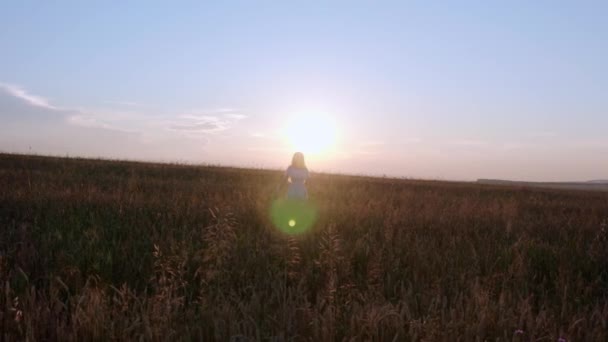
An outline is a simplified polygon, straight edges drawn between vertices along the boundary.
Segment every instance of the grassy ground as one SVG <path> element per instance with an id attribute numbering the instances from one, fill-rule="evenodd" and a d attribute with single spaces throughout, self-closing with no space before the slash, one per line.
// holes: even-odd
<path id="1" fill-rule="evenodd" d="M 280 173 L 269 171 L 7 155 L 0 155 L 0 330 L 2 338 L 40 340 L 174 339 L 341 340 L 539 340 L 556 341 L 559 337 L 575 341 L 608 340 L 608 193 L 531 190 L 489 186 L 325 175 L 314 175 L 308 188 L 318 210 L 318 221 L 308 234 L 288 236 L 275 229 L 268 215 Z"/>

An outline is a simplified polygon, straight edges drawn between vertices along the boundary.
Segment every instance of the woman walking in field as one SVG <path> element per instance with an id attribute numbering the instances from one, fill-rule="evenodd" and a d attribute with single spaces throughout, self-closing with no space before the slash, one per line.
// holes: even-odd
<path id="1" fill-rule="evenodd" d="M 276 227 L 285 233 L 290 234 L 301 234 L 307 231 L 314 225 L 317 215 L 317 211 L 313 202 L 308 200 L 308 194 L 306 186 L 306 182 L 309 177 L 309 173 L 304 160 L 304 156 L 301 152 L 297 152 L 293 156 L 291 165 L 287 169 L 277 190 L 281 188 L 283 184 L 288 183 L 287 198 L 280 198 L 273 201 L 271 208 L 271 218 Z"/>
<path id="2" fill-rule="evenodd" d="M 290 199 L 306 200 L 308 197 L 306 186 L 306 182 L 309 177 L 309 172 L 306 166 L 303 153 L 297 151 L 293 156 L 291 165 L 287 168 L 282 182 L 288 182 L 287 198 Z"/>

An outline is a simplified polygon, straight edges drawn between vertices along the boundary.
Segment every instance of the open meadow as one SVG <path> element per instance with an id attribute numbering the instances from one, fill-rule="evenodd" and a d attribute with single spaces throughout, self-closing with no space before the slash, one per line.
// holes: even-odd
<path id="1" fill-rule="evenodd" d="M 473 184 L 313 174 L 308 190 L 318 210 L 317 221 L 309 232 L 292 236 L 275 229 L 269 214 L 281 173 L 274 171 L 1 154 L 0 159 L 0 340 L 281 340 L 496 341 L 606 341 L 608 337 L 608 193 L 517 188 Z"/>

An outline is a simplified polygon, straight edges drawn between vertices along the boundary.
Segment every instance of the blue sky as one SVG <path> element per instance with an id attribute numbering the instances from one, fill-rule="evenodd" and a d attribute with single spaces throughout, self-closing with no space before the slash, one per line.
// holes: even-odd
<path id="1" fill-rule="evenodd" d="M 308 155 L 312 170 L 463 180 L 494 178 L 530 180 L 584 180 L 608 177 L 608 27 L 606 2 L 511 1 L 507 2 L 391 2 L 377 1 L 281 2 L 277 1 L 163 2 L 6 1 L 0 5 L 0 147 L 1 151 L 168 161 L 197 162 L 273 168 L 286 166 L 293 151 L 281 131 L 291 116 L 315 112 L 331 117 L 339 133 L 331 152 Z M 317 132 L 308 127 L 311 141 Z"/>

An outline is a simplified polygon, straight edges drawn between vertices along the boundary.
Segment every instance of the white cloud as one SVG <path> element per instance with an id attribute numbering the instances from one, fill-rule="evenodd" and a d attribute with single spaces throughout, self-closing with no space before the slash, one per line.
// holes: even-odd
<path id="1" fill-rule="evenodd" d="M 284 139 L 279 132 L 275 131 L 269 131 L 271 130 L 267 131 L 250 131 L 249 134 L 250 137 L 255 138 L 261 140 L 275 141 Z"/>
<path id="2" fill-rule="evenodd" d="M 17 98 L 28 105 L 52 111 L 62 116 L 65 123 L 72 126 L 110 130 L 125 133 L 137 133 L 141 139 L 147 142 L 174 138 L 178 139 L 185 136 L 196 140 L 205 140 L 207 135 L 222 132 L 230 129 L 238 122 L 248 117 L 233 108 L 220 108 L 203 111 L 197 111 L 178 116 L 163 114 L 151 115 L 142 113 L 137 107 L 144 106 L 139 103 L 127 101 L 109 101 L 105 103 L 130 107 L 123 109 L 116 109 L 81 107 L 61 107 L 53 105 L 46 98 L 28 93 L 24 87 L 0 82 L 0 91 L 6 92 L 10 96 Z"/>
<path id="3" fill-rule="evenodd" d="M 104 103 L 112 105 L 122 106 L 133 107 L 144 107 L 147 105 L 138 102 L 130 101 L 105 101 Z"/>
<path id="4" fill-rule="evenodd" d="M 20 99 L 33 106 L 44 108 L 52 110 L 59 110 L 59 108 L 50 104 L 46 98 L 28 93 L 25 89 L 19 86 L 5 83 L 0 83 L 0 88 L 10 95 Z"/>
<path id="5" fill-rule="evenodd" d="M 187 114 L 179 116 L 178 120 L 172 121 L 169 126 L 169 130 L 179 131 L 187 133 L 204 133 L 204 134 L 221 132 L 230 129 L 237 122 L 245 118 L 245 115 L 237 114 L 216 115 L 200 114 Z"/>
<path id="6" fill-rule="evenodd" d="M 177 120 L 171 124 L 169 128 L 172 130 L 179 131 L 205 133 L 213 133 L 225 130 L 229 128 L 229 123 L 225 120 L 223 120 L 218 117 L 206 115 L 197 116 L 195 115 L 183 115 Z"/>
<path id="7" fill-rule="evenodd" d="M 145 118 L 138 114 L 121 111 L 103 111 L 84 108 L 72 107 L 61 107 L 50 104 L 49 100 L 41 96 L 30 94 L 23 87 L 16 85 L 4 83 L 0 83 L 0 89 L 10 96 L 17 98 L 28 105 L 44 109 L 52 112 L 61 115 L 67 124 L 75 126 L 104 129 L 130 133 L 134 133 L 135 131 L 126 127 L 126 123 L 138 120 L 143 121 Z"/>
<path id="8" fill-rule="evenodd" d="M 247 118 L 247 116 L 242 114 L 226 114 L 225 117 L 230 119 L 237 120 L 241 120 Z"/>
<path id="9" fill-rule="evenodd" d="M 73 115 L 68 117 L 67 117 L 66 121 L 70 124 L 78 126 L 87 127 L 94 127 L 109 128 L 109 125 L 105 124 L 106 123 L 101 122 L 95 118 L 88 116 L 77 115 Z"/>
<path id="10" fill-rule="evenodd" d="M 222 107 L 224 108 L 217 108 L 213 110 L 208 111 L 208 112 L 215 113 L 231 113 L 238 112 L 238 109 L 234 108 L 226 107 Z"/>
<path id="11" fill-rule="evenodd" d="M 137 133 L 137 131 L 121 127 L 116 126 L 112 124 L 101 120 L 94 116 L 78 114 L 74 115 L 71 115 L 66 118 L 66 122 L 72 125 L 91 128 L 100 128 L 128 133 Z"/>

